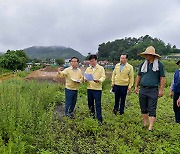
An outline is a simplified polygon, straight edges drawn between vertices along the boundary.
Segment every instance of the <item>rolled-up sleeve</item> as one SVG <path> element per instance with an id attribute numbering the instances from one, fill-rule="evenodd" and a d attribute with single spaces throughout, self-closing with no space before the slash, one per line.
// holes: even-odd
<path id="1" fill-rule="evenodd" d="M 116 84 L 115 83 L 115 81 L 116 69 L 114 69 L 112 75 L 112 80 L 111 78 L 112 82 L 112 85 Z"/>
<path id="2" fill-rule="evenodd" d="M 105 71 L 103 67 L 102 70 L 102 74 L 100 79 L 99 80 L 101 83 L 104 82 L 105 78 L 106 78 L 105 73 Z"/>
<path id="3" fill-rule="evenodd" d="M 129 76 L 130 82 L 129 81 L 129 86 L 127 87 L 131 88 L 133 86 L 134 82 L 134 71 L 132 66 L 131 69 Z"/>
<path id="4" fill-rule="evenodd" d="M 58 74 L 59 77 L 62 78 L 66 76 L 68 73 L 66 68 L 65 70 L 64 70 L 59 73 Z"/>
<path id="5" fill-rule="evenodd" d="M 174 88 L 174 75 L 173 77 L 170 88 L 173 92 L 174 91 L 173 86 Z"/>

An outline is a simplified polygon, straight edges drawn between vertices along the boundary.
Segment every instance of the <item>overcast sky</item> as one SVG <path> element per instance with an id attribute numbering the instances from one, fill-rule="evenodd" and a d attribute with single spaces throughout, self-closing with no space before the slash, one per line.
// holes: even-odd
<path id="1" fill-rule="evenodd" d="M 69 47 L 79 51 L 86 56 L 88 52 L 96 53 L 98 49 L 98 45 L 104 42 L 111 41 L 127 37 L 139 37 L 148 34 L 148 35 L 162 39 L 166 43 L 170 43 L 171 45 L 175 45 L 180 48 L 180 0 L 0 0 L 0 51 L 6 51 L 9 49 L 13 50 L 26 48 L 32 46 L 50 46 L 55 45 Z"/>

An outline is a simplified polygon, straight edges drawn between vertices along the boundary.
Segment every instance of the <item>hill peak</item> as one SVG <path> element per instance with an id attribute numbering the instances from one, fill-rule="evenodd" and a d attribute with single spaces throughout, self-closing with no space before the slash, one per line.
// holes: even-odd
<path id="1" fill-rule="evenodd" d="M 33 46 L 28 48 L 38 48 L 36 49 L 41 48 L 46 48 L 57 49 L 55 48 L 65 49 L 69 47 L 59 46 Z M 26 47 L 26 49 L 27 49 L 27 48 Z"/>
<path id="2" fill-rule="evenodd" d="M 82 60 L 85 58 L 80 52 L 73 49 L 69 47 L 59 46 L 34 46 L 27 48 L 23 49 L 25 53 L 26 53 L 28 57 L 32 59 L 36 58 L 39 59 L 44 60 L 48 58 L 53 59 L 61 58 L 66 59 L 68 59 L 74 56 L 78 57 L 81 61 Z"/>

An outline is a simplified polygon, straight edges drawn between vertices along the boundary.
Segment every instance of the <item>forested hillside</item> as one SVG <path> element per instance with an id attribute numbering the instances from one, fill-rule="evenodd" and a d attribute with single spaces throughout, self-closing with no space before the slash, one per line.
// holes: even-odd
<path id="1" fill-rule="evenodd" d="M 157 53 L 161 55 L 168 55 L 174 53 L 180 53 L 180 49 L 177 49 L 175 45 L 167 44 L 166 44 L 160 39 L 151 37 L 151 36 L 148 35 L 137 38 L 126 37 L 123 39 L 118 39 L 114 41 L 100 44 L 98 50 L 98 55 L 99 59 L 103 60 L 107 60 L 114 61 L 119 60 L 119 55 L 123 53 L 128 53 L 129 55 L 129 59 L 141 59 L 141 58 L 138 54 L 146 49 L 146 47 L 151 45 L 155 47 Z"/>

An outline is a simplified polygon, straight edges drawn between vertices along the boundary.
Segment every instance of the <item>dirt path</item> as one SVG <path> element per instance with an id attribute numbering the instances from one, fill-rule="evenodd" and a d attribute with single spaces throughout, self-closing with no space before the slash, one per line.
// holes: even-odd
<path id="1" fill-rule="evenodd" d="M 57 104 L 54 109 L 53 120 L 55 120 L 62 121 L 62 120 L 65 115 L 64 110 L 65 112 L 65 108 L 64 104 Z"/>
<path id="2" fill-rule="evenodd" d="M 35 71 L 28 75 L 25 79 L 27 80 L 31 80 L 36 79 L 40 81 L 46 81 L 51 82 L 60 83 L 64 84 L 65 83 L 65 79 L 64 78 L 60 78 L 58 77 L 57 68 L 46 67 L 46 68 L 38 70 Z M 106 78 L 109 78 L 110 80 L 112 73 L 111 71 L 110 71 L 106 71 Z M 86 71 L 85 70 L 85 68 L 81 68 L 82 72 Z"/>
<path id="3" fill-rule="evenodd" d="M 11 79 L 9 78 L 13 78 L 17 75 L 13 74 L 10 74 L 12 75 L 8 75 L 0 78 L 0 82 L 2 82 L 4 80 Z"/>
<path id="4" fill-rule="evenodd" d="M 51 68 L 53 69 L 47 68 L 43 69 L 42 69 L 34 71 L 25 78 L 25 80 L 32 80 L 36 79 L 40 81 L 42 81 L 55 82 L 64 84 L 65 83 L 65 79 L 63 78 L 59 78 L 58 76 L 57 69 L 55 69 Z"/>

